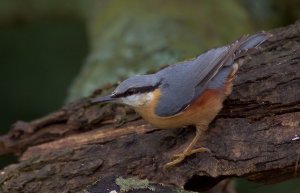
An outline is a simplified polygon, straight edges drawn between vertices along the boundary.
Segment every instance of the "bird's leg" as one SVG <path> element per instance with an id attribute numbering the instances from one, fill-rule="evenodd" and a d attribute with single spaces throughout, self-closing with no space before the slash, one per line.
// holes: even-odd
<path id="1" fill-rule="evenodd" d="M 174 156 L 175 158 L 174 160 L 170 162 L 165 165 L 165 168 L 170 168 L 182 162 L 186 157 L 191 155 L 195 153 L 203 152 L 207 152 L 211 153 L 211 152 L 208 148 L 202 147 L 194 149 L 193 148 L 195 144 L 196 144 L 200 137 L 204 130 L 205 131 L 207 129 L 207 125 L 199 125 L 197 126 L 196 127 L 196 136 L 194 137 L 192 141 L 185 150 L 181 153 Z"/>

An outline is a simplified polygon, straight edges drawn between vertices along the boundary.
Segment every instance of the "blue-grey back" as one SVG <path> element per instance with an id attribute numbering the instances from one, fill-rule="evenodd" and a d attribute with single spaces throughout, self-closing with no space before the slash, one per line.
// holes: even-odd
<path id="1" fill-rule="evenodd" d="M 223 87 L 226 79 L 231 70 L 231 67 L 237 59 L 246 55 L 248 51 L 255 49 L 268 38 L 267 34 L 261 32 L 249 37 L 248 36 L 244 36 L 230 45 L 225 46 L 209 50 L 196 58 L 196 59 L 179 63 L 168 67 L 156 73 L 157 77 L 161 80 L 160 89 L 162 93 L 155 111 L 158 116 L 171 116 L 180 112 L 190 105 L 191 102 L 197 98 L 209 87 L 213 87 L 218 88 Z"/>

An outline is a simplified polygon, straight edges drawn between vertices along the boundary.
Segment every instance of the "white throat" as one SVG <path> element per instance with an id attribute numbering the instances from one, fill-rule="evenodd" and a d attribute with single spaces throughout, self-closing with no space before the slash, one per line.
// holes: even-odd
<path id="1" fill-rule="evenodd" d="M 121 98 L 121 102 L 130 106 L 137 107 L 142 106 L 147 104 L 152 100 L 153 96 L 152 92 L 147 92 L 149 93 L 139 93 L 125 97 Z"/>

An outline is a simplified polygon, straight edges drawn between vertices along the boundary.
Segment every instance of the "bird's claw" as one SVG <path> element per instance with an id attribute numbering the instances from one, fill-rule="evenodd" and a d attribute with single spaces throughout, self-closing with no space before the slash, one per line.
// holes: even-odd
<path id="1" fill-rule="evenodd" d="M 166 164 L 165 164 L 164 168 L 167 169 L 171 168 L 180 163 L 187 157 L 193 154 L 198 153 L 206 152 L 211 153 L 211 150 L 207 148 L 203 147 L 198 148 L 194 149 L 193 149 L 189 151 L 181 153 L 182 154 L 175 154 L 174 157 L 175 159 L 173 161 L 169 162 Z"/>

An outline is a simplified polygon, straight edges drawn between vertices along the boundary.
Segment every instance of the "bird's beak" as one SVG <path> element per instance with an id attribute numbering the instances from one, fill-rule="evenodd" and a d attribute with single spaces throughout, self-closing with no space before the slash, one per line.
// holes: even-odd
<path id="1" fill-rule="evenodd" d="M 112 96 L 108 95 L 109 96 L 99 97 L 92 100 L 92 103 L 104 103 L 113 101 L 117 99 L 118 98 L 113 98 Z"/>

